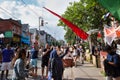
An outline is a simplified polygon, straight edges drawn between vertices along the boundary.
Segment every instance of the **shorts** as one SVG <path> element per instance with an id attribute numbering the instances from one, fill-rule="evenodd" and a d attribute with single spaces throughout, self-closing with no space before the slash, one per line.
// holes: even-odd
<path id="1" fill-rule="evenodd" d="M 11 68 L 11 62 L 3 62 L 1 66 L 1 71 L 10 70 Z"/>
<path id="2" fill-rule="evenodd" d="M 30 65 L 33 67 L 37 67 L 37 59 L 31 59 L 30 61 Z"/>
<path id="3" fill-rule="evenodd" d="M 42 59 L 41 67 L 46 67 L 44 66 L 48 67 L 48 63 L 49 59 L 45 58 L 47 59 Z"/>

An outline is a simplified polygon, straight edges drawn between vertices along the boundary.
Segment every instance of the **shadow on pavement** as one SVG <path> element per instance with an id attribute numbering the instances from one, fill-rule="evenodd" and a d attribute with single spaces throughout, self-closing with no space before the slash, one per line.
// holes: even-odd
<path id="1" fill-rule="evenodd" d="M 74 80 L 72 79 L 62 79 L 65 80 Z"/>
<path id="2" fill-rule="evenodd" d="M 89 68 L 93 67 L 98 68 L 94 66 L 90 66 L 88 65 L 89 66 L 86 65 L 82 66 L 85 68 Z"/>
<path id="3" fill-rule="evenodd" d="M 39 76 L 35 77 L 31 77 L 31 76 L 27 79 L 30 80 L 40 80 L 42 78 Z"/>
<path id="4" fill-rule="evenodd" d="M 76 78 L 73 80 L 98 80 L 98 79 L 86 78 Z"/>
<path id="5" fill-rule="evenodd" d="M 47 78 L 41 79 L 41 76 L 39 75 L 36 77 L 32 77 L 32 76 L 26 79 L 29 80 L 49 80 Z"/>

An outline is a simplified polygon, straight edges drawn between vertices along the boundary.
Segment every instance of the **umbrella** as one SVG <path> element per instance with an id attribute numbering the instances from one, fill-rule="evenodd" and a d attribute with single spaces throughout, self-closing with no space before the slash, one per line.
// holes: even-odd
<path id="1" fill-rule="evenodd" d="M 5 37 L 4 34 L 0 34 L 0 38 L 4 38 Z"/>

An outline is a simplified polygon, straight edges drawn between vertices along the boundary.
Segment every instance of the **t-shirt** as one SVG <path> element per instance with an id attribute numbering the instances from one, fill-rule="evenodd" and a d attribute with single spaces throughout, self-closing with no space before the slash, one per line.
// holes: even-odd
<path id="1" fill-rule="evenodd" d="M 38 51 L 33 48 L 31 51 L 31 59 L 34 59 L 38 58 Z"/>
<path id="2" fill-rule="evenodd" d="M 74 49 L 73 52 L 73 56 L 77 56 L 77 49 Z"/>
<path id="3" fill-rule="evenodd" d="M 14 51 L 10 49 L 5 49 L 7 48 L 3 49 L 2 54 L 2 62 L 10 62 L 12 59 L 13 54 L 14 56 Z"/>
<path id="4" fill-rule="evenodd" d="M 107 60 L 110 62 L 114 62 L 114 64 L 118 64 L 119 62 L 119 56 L 116 54 L 112 55 L 108 54 L 107 56 Z"/>
<path id="5" fill-rule="evenodd" d="M 106 61 L 104 61 L 104 65 L 105 71 L 107 76 L 117 77 L 120 76 L 120 67 L 119 69 L 120 65 L 120 59 L 119 55 L 115 54 L 108 54 L 107 57 Z M 108 63 L 108 62 L 112 62 L 117 66 L 114 66 Z"/>
<path id="6" fill-rule="evenodd" d="M 44 59 L 49 59 L 51 50 L 50 50 L 46 53 L 47 54 L 41 57 Z M 43 51 L 44 52 L 48 51 L 47 50 L 46 47 Z"/>

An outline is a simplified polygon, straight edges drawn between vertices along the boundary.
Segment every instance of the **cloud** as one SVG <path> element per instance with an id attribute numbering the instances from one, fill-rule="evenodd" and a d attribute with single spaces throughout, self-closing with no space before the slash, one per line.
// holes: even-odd
<path id="1" fill-rule="evenodd" d="M 60 1 L 56 0 L 28 0 L 30 1 L 23 0 L 25 1 L 26 1 L 27 5 L 26 5 L 22 2 L 21 2 L 22 0 L 2 0 L 2 1 L 0 0 L 0 14 L 1 12 L 0 17 L 3 18 L 11 18 L 16 19 L 13 17 L 18 17 L 16 18 L 22 21 L 22 24 L 27 23 L 32 27 L 30 28 L 38 28 L 39 24 L 39 17 L 43 17 L 44 18 L 44 22 L 48 22 L 48 24 L 47 24 L 43 27 L 41 27 L 41 29 L 45 29 L 44 30 L 52 35 L 58 39 L 64 39 L 64 38 L 65 30 L 64 32 L 63 27 L 58 27 L 57 25 L 59 18 L 58 18 L 52 14 L 42 8 L 44 6 L 45 6 L 55 12 L 59 14 L 59 15 L 63 14 L 69 4 L 69 2 L 77 1 L 79 0 L 58 0 Z"/>
<path id="2" fill-rule="evenodd" d="M 0 7 L 7 11 L 8 12 L 3 11 L 1 12 L 4 12 L 4 15 L 7 15 L 8 19 L 9 18 L 13 17 L 12 18 L 14 17 L 12 16 L 17 17 L 18 20 L 19 18 L 22 22 L 23 23 L 28 23 L 32 26 L 37 27 L 39 22 L 38 23 L 38 18 L 40 14 L 41 16 L 41 11 L 38 9 L 40 8 L 34 5 L 27 5 L 27 6 L 24 4 L 20 2 L 12 1 L 13 2 L 9 1 L 5 1 L 1 3 L 0 2 Z M 35 9 L 35 11 L 38 15 L 37 16 L 34 12 Z M 0 15 L 0 17 L 5 17 L 2 15 Z M 8 15 L 10 14 L 13 15 L 13 16 Z M 8 5 L 9 3 L 9 7 Z"/>

